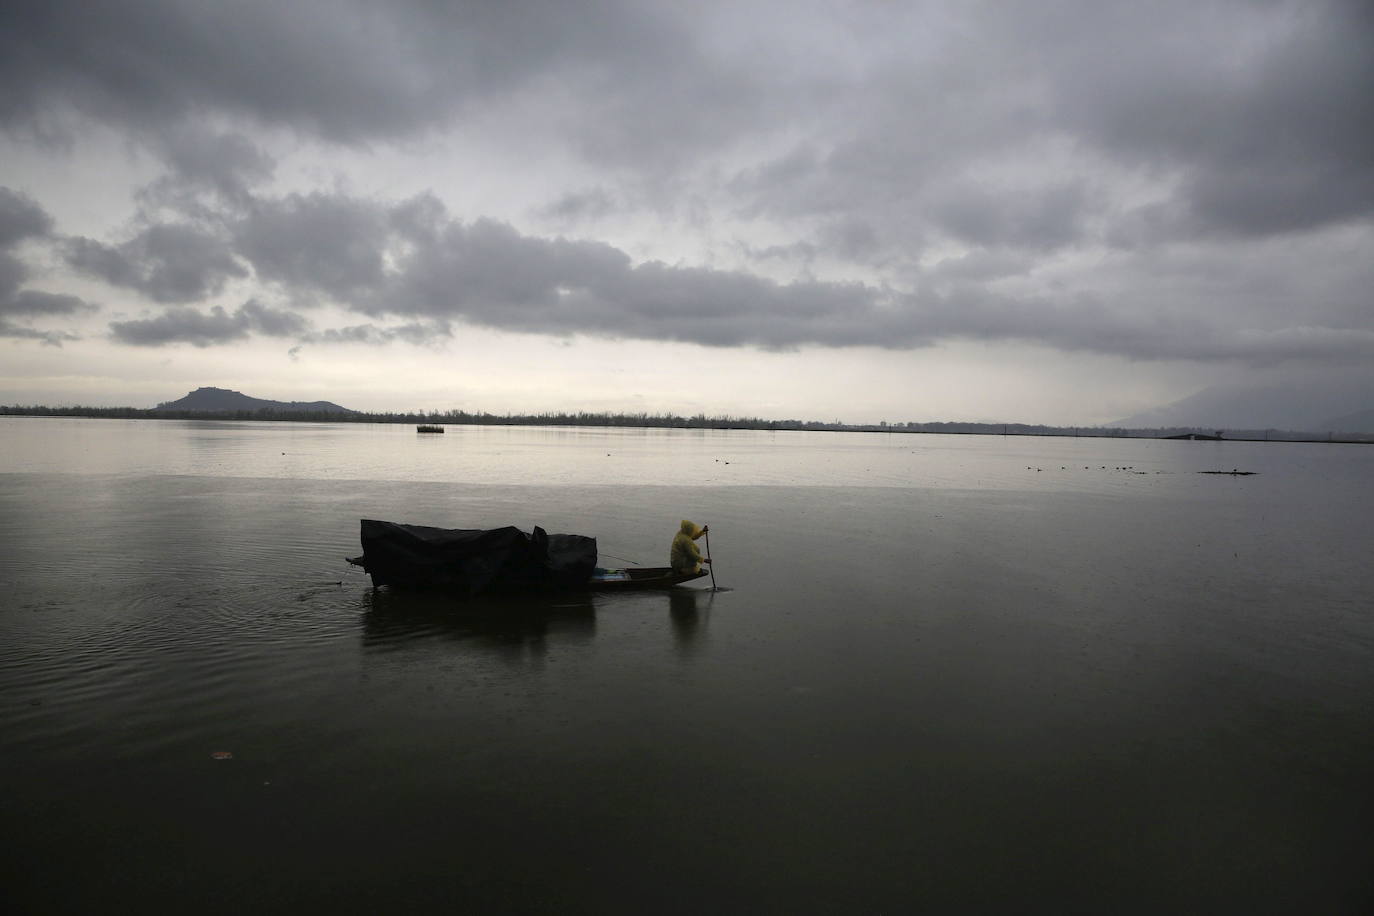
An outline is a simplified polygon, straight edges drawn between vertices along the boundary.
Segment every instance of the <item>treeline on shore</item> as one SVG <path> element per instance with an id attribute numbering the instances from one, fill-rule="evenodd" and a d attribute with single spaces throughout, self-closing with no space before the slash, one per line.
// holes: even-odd
<path id="1" fill-rule="evenodd" d="M 496 414 L 455 410 L 446 411 L 384 412 L 284 411 L 270 408 L 226 411 L 201 411 L 88 406 L 54 407 L 0 405 L 0 416 L 83 417 L 112 419 L 266 421 L 478 425 L 611 427 L 825 431 L 1079 437 L 1158 438 L 1196 434 L 1212 437 L 1219 431 L 1194 427 L 1149 428 L 1069 427 L 1013 423 L 937 422 L 910 422 L 867 424 L 850 424 L 839 421 L 771 420 L 747 417 L 634 413 L 548 412 L 533 414 Z M 1224 431 L 1224 439 L 1245 440 L 1374 442 L 1374 434 L 1331 432 L 1321 435 L 1305 432 L 1270 429 Z"/>

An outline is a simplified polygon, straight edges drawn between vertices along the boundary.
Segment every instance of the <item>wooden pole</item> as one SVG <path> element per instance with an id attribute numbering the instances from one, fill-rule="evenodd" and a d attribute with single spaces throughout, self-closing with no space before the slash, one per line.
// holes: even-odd
<path id="1" fill-rule="evenodd" d="M 709 526 L 707 526 L 707 530 L 705 533 L 705 537 L 707 550 L 708 568 L 710 572 L 712 580 L 712 587 L 714 591 L 717 587 L 715 578 L 713 562 L 710 562 L 711 558 L 709 535 Z"/>

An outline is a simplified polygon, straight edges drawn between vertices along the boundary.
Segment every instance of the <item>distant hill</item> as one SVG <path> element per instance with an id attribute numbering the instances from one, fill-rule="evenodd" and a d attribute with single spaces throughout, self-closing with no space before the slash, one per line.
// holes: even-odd
<path id="1" fill-rule="evenodd" d="M 1374 409 L 1370 409 L 1324 420 L 1320 428 L 1337 432 L 1354 433 L 1374 433 Z"/>
<path id="2" fill-rule="evenodd" d="M 1323 433 L 1335 431 L 1362 432 L 1368 428 L 1370 394 L 1367 386 L 1342 384 L 1338 385 L 1301 385 L 1265 387 L 1214 386 L 1178 401 L 1118 420 L 1106 425 L 1133 429 L 1182 427 L 1239 430 L 1274 429 Z M 1342 425 L 1364 416 L 1364 426 Z"/>
<path id="3" fill-rule="evenodd" d="M 302 402 L 286 402 L 255 398 L 245 395 L 240 392 L 212 387 L 201 387 L 177 400 L 161 403 L 154 409 L 161 411 L 183 411 L 215 413 L 268 410 L 280 412 L 321 412 L 349 414 L 356 412 L 328 401 Z"/>

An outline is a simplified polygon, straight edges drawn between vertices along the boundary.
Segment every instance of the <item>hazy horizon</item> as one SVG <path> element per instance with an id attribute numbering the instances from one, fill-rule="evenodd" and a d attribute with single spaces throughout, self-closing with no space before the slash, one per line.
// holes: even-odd
<path id="1" fill-rule="evenodd" d="M 488 425 L 488 420 L 508 420 L 518 425 L 539 426 L 546 420 L 553 426 L 626 427 L 634 426 L 704 428 L 702 422 L 744 429 L 883 431 L 928 433 L 987 434 L 1010 430 L 1012 435 L 1046 433 L 1102 436 L 1189 432 L 1225 434 L 1225 438 L 1247 440 L 1268 439 L 1272 432 L 1278 440 L 1313 441 L 1306 438 L 1344 434 L 1341 442 L 1363 442 L 1374 432 L 1374 411 L 1360 411 L 1311 423 L 1222 423 L 1193 419 L 1168 420 L 1166 409 L 1106 424 L 1049 424 L 1015 418 L 987 421 L 947 418 L 928 420 L 893 418 L 872 423 L 810 416 L 768 417 L 745 414 L 705 414 L 548 410 L 493 412 L 479 408 L 358 410 L 326 400 L 308 402 L 258 398 L 230 390 L 253 404 L 177 406 L 177 398 L 146 407 L 125 404 L 101 406 L 86 404 L 54 405 L 30 404 L 0 405 L 0 414 L 16 417 L 45 417 L 41 411 L 54 411 L 53 416 L 118 419 L 104 414 L 109 411 L 132 411 L 165 419 L 259 419 L 307 422 L 373 422 L 385 417 L 400 422 L 417 422 L 430 419 L 450 424 Z M 266 412 L 264 416 L 240 417 L 244 411 Z M 1178 408 L 1184 411 L 1190 399 L 1185 399 Z M 643 418 L 644 424 L 625 422 Z"/>

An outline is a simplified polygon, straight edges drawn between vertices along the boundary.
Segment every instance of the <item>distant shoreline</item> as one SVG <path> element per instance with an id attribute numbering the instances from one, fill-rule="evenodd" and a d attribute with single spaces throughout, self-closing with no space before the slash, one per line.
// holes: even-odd
<path id="1" fill-rule="evenodd" d="M 1234 430 L 1215 438 L 1215 428 L 1191 427 L 1144 428 L 1086 427 L 1065 427 L 1012 423 L 919 422 L 866 424 L 749 418 L 632 414 L 562 414 L 498 415 L 483 413 L 391 413 L 258 410 L 190 411 L 135 408 L 0 406 L 0 416 L 159 420 L 187 420 L 415 424 L 465 426 L 539 426 L 599 428 L 641 428 L 970 435 L 1078 438 L 1165 439 L 1196 433 L 1210 441 L 1260 441 L 1347 444 L 1374 444 L 1374 434 L 1329 432 L 1325 435 L 1283 430 Z"/>

